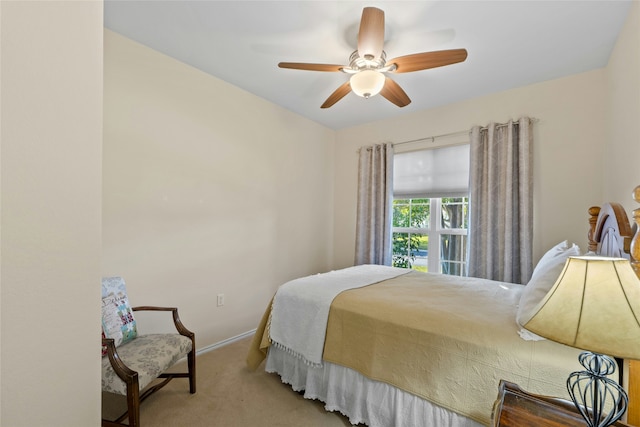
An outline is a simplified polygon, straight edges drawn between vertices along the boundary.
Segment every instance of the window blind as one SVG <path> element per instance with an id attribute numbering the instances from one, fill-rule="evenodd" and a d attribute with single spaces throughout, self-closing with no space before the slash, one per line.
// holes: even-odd
<path id="1" fill-rule="evenodd" d="M 470 144 L 460 145 L 394 154 L 393 192 L 394 198 L 423 198 L 446 197 L 460 197 L 467 196 L 469 191 L 469 178 Z"/>

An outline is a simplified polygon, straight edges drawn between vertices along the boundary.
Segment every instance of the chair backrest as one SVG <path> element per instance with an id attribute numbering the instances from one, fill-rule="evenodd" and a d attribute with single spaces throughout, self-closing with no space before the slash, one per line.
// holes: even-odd
<path id="1" fill-rule="evenodd" d="M 127 295 L 125 282 L 123 278 L 118 276 L 113 277 L 102 277 L 102 298 L 103 298 L 110 294 L 119 295 Z"/>

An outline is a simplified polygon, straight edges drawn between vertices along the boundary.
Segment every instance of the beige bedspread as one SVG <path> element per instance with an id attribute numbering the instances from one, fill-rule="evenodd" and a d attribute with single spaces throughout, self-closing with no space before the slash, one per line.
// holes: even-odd
<path id="1" fill-rule="evenodd" d="M 362 288 L 346 291 L 334 298 L 329 315 L 323 359 L 358 371 L 369 378 L 388 383 L 489 426 L 492 406 L 496 398 L 500 379 L 514 382 L 530 392 L 566 397 L 565 381 L 570 372 L 582 369 L 577 361 L 578 350 L 548 341 L 525 341 L 519 337 L 515 317 L 522 286 L 484 280 L 413 272 L 406 275 Z M 265 356 L 269 344 L 267 327 L 268 309 L 257 333 L 247 360 L 249 366 L 255 369 Z"/>

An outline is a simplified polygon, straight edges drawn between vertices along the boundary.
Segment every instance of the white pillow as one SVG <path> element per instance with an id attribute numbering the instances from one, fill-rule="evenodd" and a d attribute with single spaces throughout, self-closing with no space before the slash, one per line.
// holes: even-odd
<path id="1" fill-rule="evenodd" d="M 532 274 L 530 281 L 538 274 L 545 271 L 550 263 L 552 264 L 556 262 L 557 258 L 561 258 L 565 260 L 567 259 L 564 255 L 567 250 L 571 249 L 567 240 L 559 243 L 547 251 L 538 262 Z"/>
<path id="2" fill-rule="evenodd" d="M 522 293 L 517 313 L 516 320 L 521 327 L 528 322 L 535 313 L 533 311 L 537 305 L 545 296 L 553 286 L 560 275 L 568 257 L 580 255 L 580 250 L 578 246 L 574 244 L 569 246 L 567 241 L 564 241 L 550 249 L 540 260 L 535 268 L 531 278 Z M 534 335 L 527 331 L 527 333 L 520 333 L 526 339 L 523 335 L 529 336 Z"/>

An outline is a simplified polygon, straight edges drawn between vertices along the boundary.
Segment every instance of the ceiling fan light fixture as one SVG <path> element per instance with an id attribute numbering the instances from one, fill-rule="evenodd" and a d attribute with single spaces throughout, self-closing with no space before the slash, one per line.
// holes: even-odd
<path id="1" fill-rule="evenodd" d="M 353 92 L 357 95 L 365 98 L 369 98 L 378 94 L 382 89 L 385 83 L 385 76 L 380 72 L 373 70 L 364 70 L 350 76 L 350 85 Z"/>
<path id="2" fill-rule="evenodd" d="M 399 107 L 404 107 L 410 104 L 411 100 L 400 86 L 391 78 L 384 74 L 389 73 L 406 73 L 440 67 L 465 61 L 467 57 L 467 49 L 455 49 L 417 53 L 396 57 L 387 62 L 384 48 L 384 35 L 385 23 L 384 12 L 380 9 L 373 7 L 364 7 L 358 33 L 357 49 L 349 56 L 349 65 L 283 62 L 279 63 L 277 67 L 304 70 L 330 72 L 340 72 L 351 75 L 349 81 L 345 81 L 326 99 L 320 108 L 328 108 L 346 96 L 350 91 L 361 97 L 369 98 L 380 93 L 382 97 Z"/>

